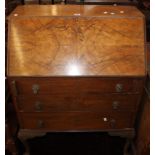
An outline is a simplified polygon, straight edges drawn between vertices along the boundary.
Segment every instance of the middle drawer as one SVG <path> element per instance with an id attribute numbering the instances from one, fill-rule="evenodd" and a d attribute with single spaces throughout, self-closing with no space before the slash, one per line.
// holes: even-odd
<path id="1" fill-rule="evenodd" d="M 29 96 L 19 95 L 17 99 L 18 108 L 20 112 L 46 112 L 61 111 L 59 112 L 68 111 L 116 111 L 134 111 L 136 110 L 139 99 L 139 95 L 135 94 L 95 94 L 89 95 L 85 94 L 85 95 L 80 94 L 82 95 L 69 94 L 71 95 L 64 94 L 60 94 L 58 95 L 39 95 L 35 96 L 33 95 Z"/>

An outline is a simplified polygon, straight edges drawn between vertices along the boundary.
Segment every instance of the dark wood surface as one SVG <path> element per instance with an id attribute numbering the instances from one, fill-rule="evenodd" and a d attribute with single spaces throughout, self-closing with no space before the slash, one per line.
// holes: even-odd
<path id="1" fill-rule="evenodd" d="M 132 112 L 122 112 L 118 114 L 118 112 L 95 112 L 61 112 L 63 113 L 58 112 L 54 112 L 52 113 L 48 113 L 44 114 L 36 113 L 35 114 L 29 113 L 20 113 L 21 119 L 22 119 L 21 128 L 28 129 L 32 129 L 48 131 L 74 131 L 101 131 L 107 131 L 111 129 L 119 129 L 132 128 L 133 126 L 133 118 L 134 116 Z M 106 121 L 103 119 L 107 119 Z"/>
<path id="2" fill-rule="evenodd" d="M 146 83 L 145 90 L 143 94 L 142 100 L 142 104 L 140 112 L 140 114 L 137 124 L 137 134 L 135 142 L 136 146 L 136 149 L 137 155 L 149 155 L 150 153 L 150 104 L 149 87 L 149 78 L 148 78 Z"/>
<path id="3" fill-rule="evenodd" d="M 151 44 L 147 43 L 147 58 L 148 74 L 145 85 L 145 90 L 143 94 L 141 107 L 140 110 L 140 115 L 137 124 L 137 135 L 135 140 L 136 148 L 137 155 L 149 155 L 150 153 L 150 45 Z"/>
<path id="4" fill-rule="evenodd" d="M 97 6 L 81 6 L 67 5 L 65 6 L 23 6 L 19 7 L 10 15 L 9 29 L 8 52 L 8 65 L 7 74 L 10 76 L 84 76 L 145 76 L 144 43 L 144 16 L 134 7 L 129 7 Z M 138 26 L 138 30 L 134 28 Z M 103 12 L 109 12 L 106 14 Z"/>
<path id="5" fill-rule="evenodd" d="M 9 152 L 13 155 L 18 155 L 19 153 L 19 151 L 17 145 L 17 138 L 18 124 L 16 116 L 15 110 L 11 102 L 10 96 L 10 92 L 8 86 L 8 82 L 6 79 L 5 84 L 5 89 L 6 87 L 5 91 L 6 95 L 5 100 L 5 150 Z"/>
<path id="6" fill-rule="evenodd" d="M 137 133 L 136 146 L 137 155 L 149 155 L 150 153 L 150 100 L 147 93 L 145 91 L 145 93 L 143 97 L 143 103 L 144 105 L 142 110 L 140 119 L 139 120 Z"/>
<path id="7" fill-rule="evenodd" d="M 134 112 L 137 107 L 139 102 L 138 97 L 139 99 L 139 94 L 133 94 L 125 95 L 127 94 L 122 95 L 116 94 L 94 94 L 77 97 L 75 94 L 69 95 L 61 94 L 63 95 L 51 95 L 27 96 L 23 95 L 18 97 L 17 101 L 18 105 L 19 112 L 51 112 L 55 111 L 59 112 L 66 111 L 97 111 L 95 112 L 104 111 L 112 111 L 116 112 L 127 111 Z"/>
<path id="8" fill-rule="evenodd" d="M 41 124 L 42 123 L 47 121 L 47 126 L 43 129 L 47 130 L 48 129 L 52 131 L 61 130 L 59 131 L 82 130 L 108 130 L 115 127 L 119 129 L 124 128 L 133 128 L 133 125 L 140 99 L 143 88 L 144 78 L 94 78 L 85 78 L 71 78 L 73 77 L 61 78 L 54 78 L 9 78 L 10 86 L 14 101 L 21 127 L 28 129 L 37 129 L 36 122 L 41 120 Z M 36 113 L 33 109 L 38 107 L 42 100 L 46 102 L 45 105 L 46 110 L 38 113 Z M 123 105 L 119 111 L 113 108 L 113 104 L 115 101 L 119 102 L 119 106 Z M 33 86 L 38 84 L 39 88 L 37 92 L 38 93 L 34 93 Z M 30 108 L 30 111 L 24 111 L 27 112 L 23 114 L 22 107 Z M 23 107 L 22 97 L 27 99 Z M 122 89 L 117 90 L 117 85 L 121 85 Z M 110 122 L 113 121 L 114 126 L 106 126 L 112 123 Z"/>
<path id="9" fill-rule="evenodd" d="M 49 78 L 45 77 L 40 78 L 34 77 L 31 77 L 27 78 L 9 78 L 10 86 L 12 89 L 13 94 L 15 95 L 15 92 L 14 87 L 15 87 L 17 95 L 23 95 L 21 94 L 28 95 L 34 95 L 33 86 L 38 84 L 39 88 L 37 94 L 41 95 L 46 94 L 46 95 L 51 94 L 72 94 L 77 93 L 75 94 L 84 93 L 90 94 L 101 93 L 117 93 L 117 89 L 116 88 L 119 83 L 122 87 L 123 88 L 119 91 L 122 93 L 136 93 L 141 92 L 144 82 L 144 78 L 140 77 L 133 77 L 128 78 L 128 77 L 123 78 L 119 77 L 108 77 L 103 78 L 101 77 L 53 77 Z"/>

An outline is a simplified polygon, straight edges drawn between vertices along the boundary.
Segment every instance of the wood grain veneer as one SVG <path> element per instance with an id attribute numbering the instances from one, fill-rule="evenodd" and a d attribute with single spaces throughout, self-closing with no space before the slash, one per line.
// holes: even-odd
<path id="1" fill-rule="evenodd" d="M 28 6 L 26 7 L 19 7 L 10 15 L 9 30 L 8 61 L 8 75 L 11 76 L 145 76 L 144 44 L 144 18 L 142 14 L 133 7 L 91 6 L 45 6 L 42 7 L 38 6 Z M 108 14 L 104 14 L 104 12 L 108 12 Z M 120 13 L 121 10 L 125 13 Z M 135 27 L 139 27 L 136 30 Z"/>

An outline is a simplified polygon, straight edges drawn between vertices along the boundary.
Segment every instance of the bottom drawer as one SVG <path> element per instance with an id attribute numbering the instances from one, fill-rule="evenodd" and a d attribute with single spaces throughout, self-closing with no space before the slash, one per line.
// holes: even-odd
<path id="1" fill-rule="evenodd" d="M 32 114 L 34 113 L 20 113 L 20 114 L 22 121 L 21 128 L 26 129 L 38 129 L 54 131 L 100 131 L 105 130 L 114 129 L 131 128 L 133 124 L 132 116 L 133 116 L 131 112 L 130 115 L 126 113 L 121 114 L 117 113 L 107 114 L 108 113 L 103 114 L 90 112 L 65 112 L 63 113 L 46 113 L 42 114 L 38 113 Z"/>

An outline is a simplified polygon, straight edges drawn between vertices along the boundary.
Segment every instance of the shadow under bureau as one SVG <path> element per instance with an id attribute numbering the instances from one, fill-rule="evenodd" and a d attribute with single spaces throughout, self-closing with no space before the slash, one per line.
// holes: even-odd
<path id="1" fill-rule="evenodd" d="M 46 132 L 84 132 L 103 131 L 115 136 L 121 136 L 130 139 L 134 138 L 135 133 L 134 128 L 135 120 L 142 95 L 146 75 L 145 62 L 145 34 L 144 17 L 135 7 L 129 6 L 110 6 L 64 5 L 44 6 L 35 5 L 31 6 L 20 6 L 15 9 L 9 17 L 8 44 L 7 75 L 14 104 L 20 125 L 18 136 L 25 145 L 27 155 L 29 152 L 26 142 L 27 139 L 46 134 Z M 125 146 L 124 155 L 126 155 L 128 150 L 129 142 Z"/>

